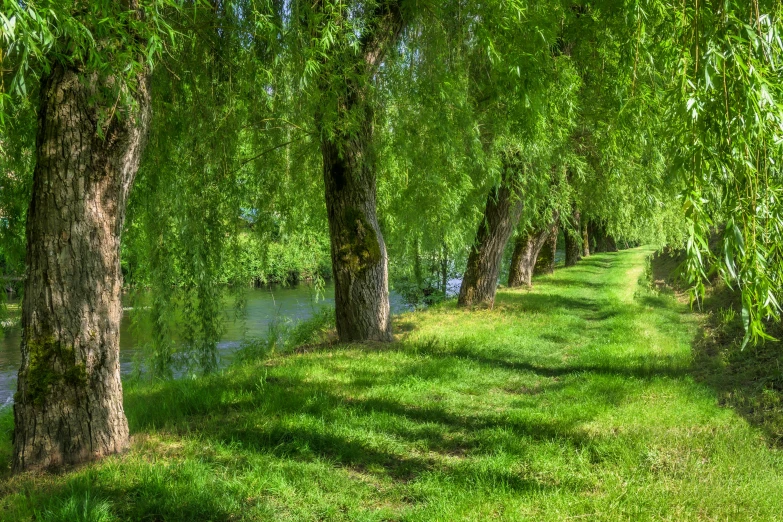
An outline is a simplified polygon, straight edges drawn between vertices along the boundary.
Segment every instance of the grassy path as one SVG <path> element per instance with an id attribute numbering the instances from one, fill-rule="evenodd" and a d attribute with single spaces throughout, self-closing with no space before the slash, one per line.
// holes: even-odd
<path id="1" fill-rule="evenodd" d="M 533 291 L 500 291 L 494 310 L 463 312 L 452 304 L 397 318 L 398 341 L 391 346 L 340 346 L 285 356 L 233 369 L 213 378 L 126 387 L 126 407 L 135 443 L 130 454 L 59 476 L 7 478 L 0 488 L 0 520 L 29 519 L 36 510 L 40 520 L 77 520 L 75 512 L 100 520 L 783 520 L 783 458 L 737 412 L 719 407 L 715 391 L 692 378 L 691 342 L 698 333 L 697 319 L 675 300 L 646 292 L 638 284 L 649 251 L 638 249 L 590 257 L 578 266 L 538 280 Z M 0 463 L 7 463 L 11 446 L 6 436 L 0 443 Z M 8 411 L 0 417 L 0 429 L 11 429 Z"/>

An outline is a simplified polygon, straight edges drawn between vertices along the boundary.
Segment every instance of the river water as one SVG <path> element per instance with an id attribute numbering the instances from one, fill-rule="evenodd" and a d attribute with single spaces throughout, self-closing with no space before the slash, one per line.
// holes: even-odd
<path id="1" fill-rule="evenodd" d="M 316 304 L 314 288 L 308 284 L 247 289 L 245 294 L 246 302 L 246 312 L 244 320 L 233 320 L 234 311 L 227 307 L 224 333 L 218 348 L 222 361 L 228 361 L 243 339 L 264 337 L 268 334 L 270 322 L 277 320 L 289 320 L 295 323 L 309 318 L 321 307 L 334 305 L 334 288 L 332 282 L 327 282 L 322 298 Z M 20 330 L 16 328 L 5 328 L 5 334 L 0 337 L 0 409 L 11 405 L 16 389 L 16 375 L 21 361 L 20 348 Z M 132 327 L 134 310 L 129 307 L 124 310 L 121 326 L 120 347 L 121 370 L 125 375 L 134 369 L 134 360 L 140 354 L 139 345 L 140 341 L 137 328 Z M 392 292 L 390 296 L 392 312 L 397 313 L 407 310 L 407 306 L 400 296 Z"/>

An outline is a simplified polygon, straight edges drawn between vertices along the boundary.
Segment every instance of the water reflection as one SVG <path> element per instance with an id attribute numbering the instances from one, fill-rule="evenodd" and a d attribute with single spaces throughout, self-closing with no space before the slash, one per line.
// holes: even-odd
<path id="1" fill-rule="evenodd" d="M 289 320 L 295 322 L 310 318 L 316 310 L 324 306 L 334 306 L 334 288 L 332 282 L 327 282 L 322 299 L 315 303 L 315 290 L 312 285 L 305 284 L 247 289 L 244 294 L 246 302 L 246 313 L 243 320 L 236 320 L 234 310 L 230 305 L 224 310 L 226 319 L 224 333 L 218 347 L 220 356 L 224 363 L 230 359 L 232 354 L 239 346 L 243 338 L 264 337 L 268 332 L 270 323 L 275 320 Z M 20 332 L 18 327 L 5 329 L 5 333 L 0 339 L 0 407 L 11 405 L 16 387 L 16 375 L 21 361 L 20 348 Z M 140 355 L 140 345 L 147 334 L 146 327 L 133 326 L 134 310 L 128 306 L 124 312 L 121 326 L 120 349 L 121 365 L 124 375 L 133 370 L 135 361 Z M 399 295 L 392 293 L 390 297 L 392 312 L 397 313 L 406 310 L 407 306 Z"/>

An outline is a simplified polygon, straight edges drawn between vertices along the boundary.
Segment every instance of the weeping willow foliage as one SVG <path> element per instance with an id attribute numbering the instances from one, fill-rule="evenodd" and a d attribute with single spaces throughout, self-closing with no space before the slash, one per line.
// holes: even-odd
<path id="1" fill-rule="evenodd" d="M 24 273 L 25 227 L 27 206 L 30 198 L 32 179 L 32 167 L 34 160 L 34 150 L 35 116 L 29 105 L 22 105 L 14 108 L 9 117 L 0 142 L 0 287 L 4 286 L 4 278 Z"/>
<path id="2" fill-rule="evenodd" d="M 291 121 L 291 70 L 277 59 L 280 49 L 273 36 L 281 29 L 282 5 L 259 2 L 220 2 L 182 11 L 176 26 L 182 35 L 182 48 L 162 63 L 153 79 L 154 127 L 131 203 L 125 240 L 126 260 L 132 281 L 139 289 L 139 303 L 147 305 L 148 314 L 140 320 L 152 325 L 148 365 L 155 375 L 168 375 L 177 363 L 211 372 L 218 367 L 218 349 L 227 314 L 226 297 L 230 297 L 241 313 L 243 290 L 253 278 L 265 280 L 270 245 L 296 243 L 298 248 L 307 249 L 314 277 L 324 255 L 324 214 L 321 194 L 314 180 L 314 154 L 309 131 Z M 237 291 L 227 296 L 226 286 Z"/>
<path id="3" fill-rule="evenodd" d="M 35 118 L 28 104 L 15 106 L 6 122 L 7 132 L 0 134 L 0 337 L 4 336 L 4 330 L 15 323 L 9 317 L 6 305 L 8 288 L 17 294 L 21 293 L 23 286 L 17 277 L 25 271 L 24 265 L 26 244 L 25 229 L 27 209 L 32 188 L 32 164 L 34 156 L 34 126 Z"/>
<path id="4" fill-rule="evenodd" d="M 680 175 L 685 181 L 683 205 L 690 224 L 687 244 L 691 277 L 697 297 L 703 291 L 707 266 L 717 266 L 725 279 L 742 292 L 742 315 L 746 328 L 745 342 L 768 338 L 764 330 L 764 320 L 779 321 L 783 270 L 783 217 L 781 204 L 783 144 L 783 45 L 781 39 L 783 4 L 779 1 L 726 1 L 701 3 L 686 2 L 672 15 L 677 28 L 676 41 L 681 42 L 677 58 L 676 81 L 672 86 L 673 109 L 671 120 L 677 123 L 674 146 Z M 720 251 L 716 253 L 709 250 L 709 237 L 714 228 L 721 231 Z"/>
<path id="5" fill-rule="evenodd" d="M 500 182 L 504 158 L 519 158 L 515 174 L 525 186 L 526 200 L 534 207 L 540 185 L 548 183 L 554 153 L 569 131 L 569 114 L 573 109 L 573 96 L 578 80 L 569 61 L 552 53 L 564 11 L 542 6 L 532 8 L 522 3 L 474 4 L 466 1 L 439 18 L 439 25 L 419 28 L 417 50 L 404 56 L 388 89 L 390 112 L 386 146 L 391 159 L 382 187 L 388 183 L 389 207 L 385 209 L 386 224 L 393 232 L 392 252 L 401 260 L 396 273 L 419 280 L 421 259 L 439 275 L 439 290 L 445 291 L 444 265 L 462 266 L 473 241 L 490 189 Z"/>
<path id="6" fill-rule="evenodd" d="M 12 0 L 3 0 L 0 15 L 0 39 L 2 43 L 0 83 L 0 125 L 4 123 L 17 104 L 16 100 L 25 100 L 37 87 L 42 74 L 48 72 L 54 63 L 78 68 L 84 72 L 114 78 L 109 92 L 99 93 L 114 103 L 103 104 L 115 110 L 108 110 L 101 116 L 109 119 L 115 116 L 116 108 L 133 103 L 132 93 L 140 72 L 153 66 L 165 49 L 176 37 L 168 18 L 182 7 L 183 3 L 177 0 L 151 0 L 125 1 L 101 0 L 84 3 L 76 0 L 38 0 L 23 2 Z"/>
<path id="7" fill-rule="evenodd" d="M 57 59 L 128 79 L 127 90 L 139 68 L 152 67 L 153 117 L 149 143 L 130 201 L 122 249 L 126 283 L 138 292 L 151 328 L 148 365 L 156 374 L 167 375 L 179 360 L 209 371 L 215 369 L 227 302 L 225 287 L 240 289 L 286 252 L 299 251 L 310 274 L 328 272 L 328 238 L 320 146 L 324 138 L 357 136 L 368 106 L 372 112 L 373 138 L 367 159 L 377 171 L 379 220 L 387 241 L 393 283 L 410 280 L 445 291 L 446 279 L 462 268 L 491 188 L 500 183 L 504 157 L 520 158 L 513 168 L 523 187 L 525 210 L 518 230 L 523 234 L 558 215 L 567 229 L 573 207 L 617 237 L 660 244 L 687 244 L 691 280 L 698 295 L 712 266 L 742 291 L 748 340 L 764 338 L 764 320 L 780 320 L 781 258 L 780 162 L 783 139 L 780 0 L 616 0 L 576 1 L 376 0 L 285 0 L 141 1 L 144 18 L 130 18 L 120 2 L 4 1 L 0 22 L 0 105 L 0 272 L 23 273 L 24 221 L 33 164 L 37 79 Z M 368 78 L 356 57 L 378 26 L 378 14 L 399 8 L 403 22 L 399 40 Z M 365 96 L 360 108 L 342 110 L 347 84 Z M 720 253 L 710 252 L 708 239 L 716 228 L 723 234 Z M 118 44 L 129 33 L 135 36 L 132 46 Z M 241 310 L 241 291 L 232 298 Z"/>
<path id="8" fill-rule="evenodd" d="M 670 174 L 667 150 L 668 133 L 662 120 L 666 106 L 659 73 L 648 61 L 643 61 L 646 45 L 657 45 L 661 42 L 648 43 L 648 39 L 665 35 L 665 28 L 658 26 L 653 34 L 647 34 L 647 15 L 639 2 L 595 2 L 572 8 L 573 15 L 564 25 L 564 47 L 573 59 L 582 83 L 578 98 L 578 111 L 575 128 L 565 153 L 572 175 L 568 182 L 573 186 L 574 200 L 584 222 L 600 223 L 606 232 L 618 238 L 661 245 L 678 243 L 683 237 L 683 220 L 675 218 L 679 213 L 677 180 Z"/>

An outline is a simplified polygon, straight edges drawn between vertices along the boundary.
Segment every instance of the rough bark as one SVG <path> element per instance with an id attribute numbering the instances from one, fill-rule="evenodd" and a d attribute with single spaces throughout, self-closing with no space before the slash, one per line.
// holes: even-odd
<path id="1" fill-rule="evenodd" d="M 587 223 L 582 226 L 582 245 L 583 251 L 582 255 L 584 258 L 589 257 L 591 253 L 590 250 L 590 245 L 589 241 L 590 237 L 589 238 Z"/>
<path id="2" fill-rule="evenodd" d="M 339 338 L 342 342 L 373 340 L 389 342 L 392 338 L 390 314 L 386 248 L 376 216 L 376 174 L 373 156 L 373 111 L 369 99 L 369 86 L 388 49 L 396 45 L 403 27 L 403 19 L 398 2 L 381 2 L 370 17 L 370 27 L 361 43 L 361 52 L 357 54 L 350 49 L 334 59 L 334 63 L 351 63 L 354 73 L 359 72 L 357 76 L 342 81 L 340 95 L 336 97 L 335 118 L 331 132 L 325 128 L 325 108 L 320 108 L 316 118 L 320 129 L 326 204 L 331 241 L 331 254 L 335 287 L 336 324 Z M 320 87 L 323 93 L 333 89 L 333 72 L 327 68 Z M 352 125 L 355 132 L 347 130 Z"/>
<path id="3" fill-rule="evenodd" d="M 550 274 L 554 273 L 555 267 L 557 243 L 559 228 L 556 220 L 550 229 L 543 248 L 542 248 L 536 261 L 534 272 L 537 274 Z"/>
<path id="4" fill-rule="evenodd" d="M 570 267 L 575 266 L 581 257 L 582 250 L 581 243 L 581 235 L 580 212 L 574 207 L 572 215 L 572 227 L 568 228 L 564 231 L 565 245 L 565 266 Z"/>
<path id="5" fill-rule="evenodd" d="M 331 251 L 335 289 L 336 326 L 340 340 L 344 342 L 370 340 L 391 341 L 391 331 L 386 248 L 376 217 L 376 178 L 373 170 L 362 166 L 363 147 L 351 147 L 341 155 L 337 144 L 325 139 L 322 146 L 326 200 L 331 240 Z"/>
<path id="6" fill-rule="evenodd" d="M 488 198 L 483 218 L 478 230 L 475 242 L 471 248 L 458 299 L 458 306 L 471 306 L 481 304 L 493 305 L 495 297 L 500 266 L 504 249 L 520 218 L 523 208 L 523 201 L 521 197 L 521 188 L 510 168 L 504 168 L 505 173 L 500 185 L 494 189 Z"/>
<path id="7" fill-rule="evenodd" d="M 551 232 L 550 227 L 546 227 L 541 230 L 534 233 L 518 236 L 515 244 L 510 267 L 508 285 L 509 287 L 532 286 L 532 279 L 534 268 L 540 252 L 549 237 Z"/>
<path id="8" fill-rule="evenodd" d="M 146 74 L 138 83 L 135 108 L 110 113 L 108 123 L 99 111 L 102 87 L 112 87 L 112 78 L 82 77 L 82 73 L 56 65 L 42 81 L 32 198 L 27 219 L 27 274 L 22 312 L 22 359 L 14 408 L 14 471 L 49 468 L 78 463 L 125 450 L 128 444 L 128 427 L 123 408 L 119 360 L 122 276 L 119 259 L 120 237 L 129 191 L 137 171 L 148 128 L 149 102 Z"/>

